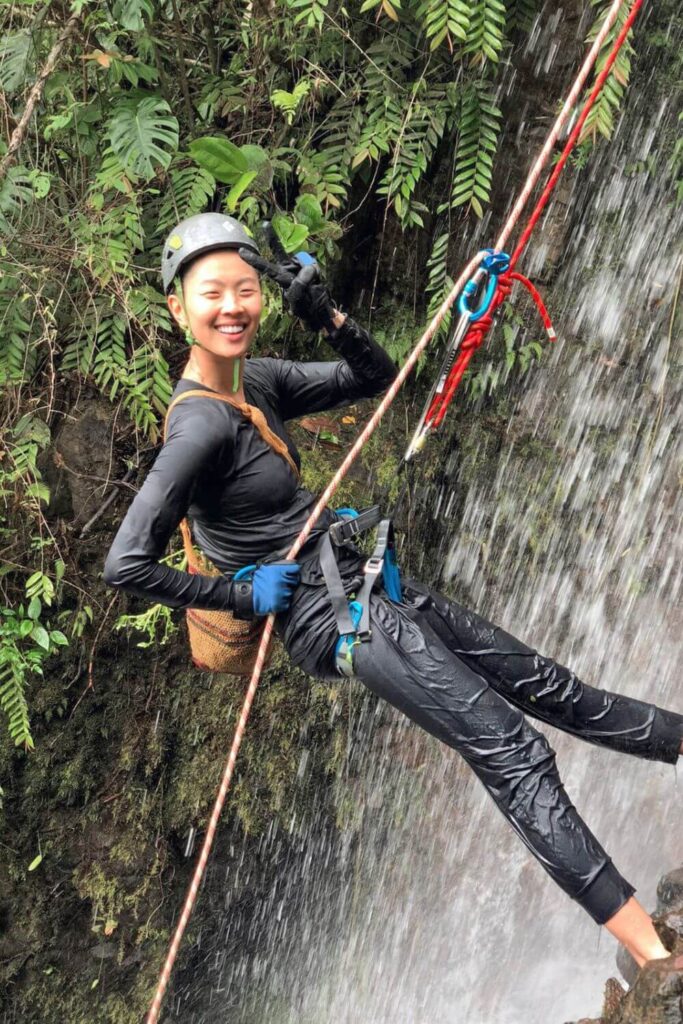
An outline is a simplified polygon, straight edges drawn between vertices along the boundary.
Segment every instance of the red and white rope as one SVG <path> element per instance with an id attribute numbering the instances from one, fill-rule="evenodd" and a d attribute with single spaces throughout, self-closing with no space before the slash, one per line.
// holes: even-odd
<path id="1" fill-rule="evenodd" d="M 503 250 L 536 184 L 552 153 L 555 144 L 578 99 L 603 45 L 609 33 L 616 22 L 621 8 L 627 0 L 614 0 L 602 25 L 579 71 L 572 87 L 537 159 L 530 170 L 525 183 L 509 216 L 495 244 L 495 249 L 499 251 Z"/>

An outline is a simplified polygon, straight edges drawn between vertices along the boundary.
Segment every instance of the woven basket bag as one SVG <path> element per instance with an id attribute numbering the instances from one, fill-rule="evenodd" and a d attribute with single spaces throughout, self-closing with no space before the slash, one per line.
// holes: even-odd
<path id="1" fill-rule="evenodd" d="M 190 608 L 185 611 L 193 663 L 202 670 L 240 675 L 251 675 L 265 623 L 263 617 L 250 621 L 236 619 L 230 611 Z M 188 397 L 201 397 L 223 401 L 238 408 L 247 419 L 251 421 L 266 442 L 287 461 L 298 477 L 298 470 L 290 455 L 285 443 L 269 429 L 261 411 L 252 406 L 221 395 L 199 390 L 186 391 L 173 401 L 167 410 L 164 429 L 164 441 L 166 438 L 169 414 L 176 404 Z M 193 542 L 188 521 L 185 517 L 179 524 L 189 573 L 213 577 L 224 575 Z M 266 665 L 272 656 L 272 645 L 266 657 Z"/>

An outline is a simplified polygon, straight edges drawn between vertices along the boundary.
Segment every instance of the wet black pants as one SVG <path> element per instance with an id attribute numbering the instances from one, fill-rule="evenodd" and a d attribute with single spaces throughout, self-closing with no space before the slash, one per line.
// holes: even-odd
<path id="1" fill-rule="evenodd" d="M 370 609 L 371 639 L 353 647 L 354 673 L 366 686 L 440 740 L 458 751 L 478 776 L 505 817 L 557 884 L 601 925 L 610 919 L 636 890 L 619 873 L 568 797 L 556 768 L 555 755 L 545 736 L 528 723 L 522 711 L 593 743 L 648 759 L 676 763 L 683 734 L 683 715 L 659 709 L 653 705 L 588 686 L 567 669 L 541 655 L 471 611 L 414 580 L 403 580 L 403 602 L 394 604 L 381 589 L 372 594 Z M 331 658 L 338 633 L 316 562 L 307 562 L 290 611 L 277 619 L 280 633 L 293 661 L 314 676 L 337 679 Z M 360 564 L 356 558 L 341 575 L 347 583 Z"/>

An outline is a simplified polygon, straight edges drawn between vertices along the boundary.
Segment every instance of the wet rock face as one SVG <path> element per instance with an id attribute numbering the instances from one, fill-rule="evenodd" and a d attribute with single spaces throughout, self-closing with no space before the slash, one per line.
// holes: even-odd
<path id="1" fill-rule="evenodd" d="M 640 971 L 625 950 L 620 949 L 617 959 L 618 966 L 631 986 L 627 993 L 615 979 L 609 979 L 606 985 L 603 1015 L 596 1019 L 584 1018 L 574 1024 L 683 1024 L 683 867 L 663 876 L 657 888 L 657 907 L 653 918 L 656 929 L 665 946 L 673 952 L 667 959 L 650 961 Z"/>
<path id="2" fill-rule="evenodd" d="M 49 511 L 52 516 L 70 514 L 75 524 L 83 524 L 103 500 L 112 471 L 112 426 L 114 414 L 111 404 L 102 398 L 83 397 L 73 409 L 60 430 L 56 440 L 52 463 L 46 467 L 45 477 L 54 494 Z"/>
<path id="3" fill-rule="evenodd" d="M 683 1020 L 683 955 L 650 962 L 642 969 L 632 989 L 624 999 L 616 1014 L 605 1019 L 605 1024 L 681 1024 Z"/>
<path id="4" fill-rule="evenodd" d="M 662 877 L 657 888 L 657 904 L 655 913 L 659 916 L 674 909 L 683 914 L 683 866 Z"/>

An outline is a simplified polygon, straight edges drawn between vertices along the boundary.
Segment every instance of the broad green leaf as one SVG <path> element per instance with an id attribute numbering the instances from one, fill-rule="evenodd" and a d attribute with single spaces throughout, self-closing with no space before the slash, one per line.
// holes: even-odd
<path id="1" fill-rule="evenodd" d="M 257 177 L 258 171 L 252 170 L 241 175 L 235 184 L 231 188 L 226 200 L 226 208 L 230 213 L 234 213 L 240 198 L 252 182 Z"/>
<path id="2" fill-rule="evenodd" d="M 236 183 L 242 175 L 250 170 L 248 160 L 238 147 L 226 139 L 217 137 L 206 137 L 192 141 L 190 145 L 190 153 L 197 164 L 207 170 L 220 182 L 232 185 Z"/>
<path id="3" fill-rule="evenodd" d="M 286 252 L 290 253 L 295 252 L 301 247 L 308 236 L 308 229 L 305 225 L 292 223 L 292 221 L 282 215 L 278 214 L 273 217 L 272 222 L 273 227 Z"/>
<path id="4" fill-rule="evenodd" d="M 239 151 L 246 160 L 250 170 L 260 170 L 263 165 L 269 162 L 269 155 L 261 146 L 247 144 L 239 147 Z"/>
<path id="5" fill-rule="evenodd" d="M 42 606 L 40 599 L 36 596 L 34 596 L 29 604 L 27 613 L 30 619 L 37 620 L 40 615 Z"/>
<path id="6" fill-rule="evenodd" d="M 69 642 L 65 634 L 58 630 L 54 630 L 49 633 L 50 640 L 55 644 L 59 646 L 68 646 Z"/>
<path id="7" fill-rule="evenodd" d="M 141 99 L 137 96 L 121 100 L 117 103 L 108 123 L 108 134 L 112 150 L 129 174 L 147 179 L 154 177 L 159 169 L 167 168 L 178 145 L 178 122 L 172 115 L 167 102 L 157 95 L 150 95 Z"/>
<path id="8" fill-rule="evenodd" d="M 306 193 L 299 196 L 295 205 L 295 214 L 298 221 L 306 225 L 311 233 L 322 229 L 326 226 L 326 222 L 322 212 L 322 208 L 320 203 L 315 196 Z"/>
<path id="9" fill-rule="evenodd" d="M 0 86 L 9 95 L 20 90 L 26 84 L 29 74 L 29 62 L 33 54 L 33 42 L 31 33 L 28 29 L 15 32 L 6 32 L 0 40 Z"/>
<path id="10" fill-rule="evenodd" d="M 48 195 L 51 187 L 51 176 L 47 173 L 34 170 L 30 175 L 34 192 L 37 199 L 41 199 Z"/>
<path id="11" fill-rule="evenodd" d="M 49 503 L 50 499 L 50 490 L 44 483 L 37 481 L 30 484 L 26 489 L 26 494 L 32 497 L 38 498 L 41 501 Z"/>
<path id="12" fill-rule="evenodd" d="M 36 625 L 32 631 L 31 636 L 35 643 L 40 647 L 46 650 L 49 650 L 50 644 L 49 636 L 45 628 L 40 625 Z"/>
<path id="13" fill-rule="evenodd" d="M 150 21 L 154 15 L 154 8 L 151 0 L 118 0 L 114 4 L 114 16 L 119 25 L 125 30 L 135 32 L 142 32 L 145 28 L 145 18 Z"/>

